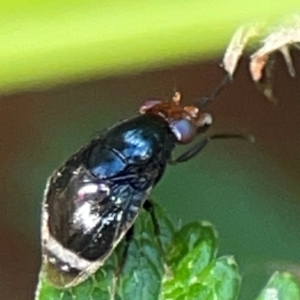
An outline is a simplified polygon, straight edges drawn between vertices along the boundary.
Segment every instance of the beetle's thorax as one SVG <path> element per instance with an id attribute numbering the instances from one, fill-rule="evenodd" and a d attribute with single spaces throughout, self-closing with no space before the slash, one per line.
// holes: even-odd
<path id="1" fill-rule="evenodd" d="M 176 139 L 168 124 L 164 118 L 156 115 L 142 115 L 126 121 L 108 131 L 105 140 L 107 145 L 116 151 L 130 164 L 142 164 L 150 161 L 165 160 L 169 158 L 170 154 L 174 148 L 176 143 Z"/>

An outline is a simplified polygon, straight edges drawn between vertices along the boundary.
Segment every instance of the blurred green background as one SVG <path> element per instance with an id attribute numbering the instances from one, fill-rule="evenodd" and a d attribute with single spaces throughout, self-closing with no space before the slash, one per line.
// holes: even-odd
<path id="1" fill-rule="evenodd" d="M 179 1 L 175 2 L 163 1 L 145 1 L 143 5 L 131 0 L 121 1 L 115 6 L 109 1 L 47 1 L 41 2 L 14 0 L 3 4 L 0 14 L 0 96 L 0 153 L 1 157 L 0 182 L 0 290 L 1 300 L 32 299 L 40 263 L 39 234 L 41 201 L 47 177 L 69 156 L 103 128 L 135 115 L 142 101 L 155 98 L 170 99 L 174 86 L 181 91 L 186 102 L 209 94 L 225 75 L 218 66 L 226 44 L 237 25 L 257 17 L 275 18 L 278 14 L 293 10 L 292 6 L 299 5 L 298 1 L 275 2 L 270 0 L 262 1 Z M 153 193 L 153 198 L 164 205 L 175 222 L 207 220 L 216 225 L 220 235 L 220 254 L 234 254 L 244 275 L 240 299 L 252 299 L 265 284 L 268 276 L 275 270 L 290 270 L 299 275 L 300 251 L 300 232 L 299 227 L 300 199 L 300 124 L 299 77 L 290 78 L 281 57 L 277 56 L 274 87 L 279 103 L 276 107 L 264 99 L 251 82 L 246 59 L 242 61 L 234 80 L 207 110 L 213 114 L 215 122 L 210 132 L 238 132 L 254 134 L 257 140 L 255 144 L 232 140 L 212 142 L 196 159 L 176 167 L 170 166 L 162 180 Z M 293 52 L 297 73 L 300 60 L 299 52 Z M 74 80 L 79 83 L 65 84 Z M 207 60 L 214 56 L 216 61 Z"/>

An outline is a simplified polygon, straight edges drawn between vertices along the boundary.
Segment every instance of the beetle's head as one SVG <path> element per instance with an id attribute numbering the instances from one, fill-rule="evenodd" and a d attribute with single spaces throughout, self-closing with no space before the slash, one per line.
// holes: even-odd
<path id="1" fill-rule="evenodd" d="M 188 106 L 182 106 L 180 102 L 181 102 L 181 94 L 178 92 L 176 92 L 171 101 L 149 100 L 143 103 L 139 110 L 141 114 L 156 115 L 160 116 L 168 122 L 171 129 L 177 139 L 177 142 L 183 144 L 187 144 L 191 142 L 202 128 L 204 128 L 212 124 L 212 116 L 209 114 L 201 111 L 200 108 L 192 105 Z"/>

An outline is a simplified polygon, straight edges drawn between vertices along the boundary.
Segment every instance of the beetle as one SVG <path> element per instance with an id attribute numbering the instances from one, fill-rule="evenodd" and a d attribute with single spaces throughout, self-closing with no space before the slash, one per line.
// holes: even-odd
<path id="1" fill-rule="evenodd" d="M 45 192 L 42 210 L 42 223 L 41 230 L 43 265 L 43 271 L 53 285 L 62 288 L 66 288 L 78 285 L 85 280 L 103 265 L 112 252 L 132 227 L 140 211 L 147 202 L 152 188 L 160 181 L 167 165 L 184 162 L 196 156 L 207 144 L 210 139 L 228 137 L 245 138 L 240 134 L 206 136 L 177 158 L 172 160 L 172 153 L 177 144 L 190 144 L 200 133 L 204 133 L 212 123 L 212 118 L 210 114 L 202 112 L 202 108 L 208 101 L 213 99 L 225 83 L 223 82 L 209 98 L 205 98 L 193 105 L 182 107 L 180 94 L 177 92 L 171 101 L 148 100 L 140 107 L 140 115 L 115 125 L 97 136 L 73 155 L 49 178 Z"/>

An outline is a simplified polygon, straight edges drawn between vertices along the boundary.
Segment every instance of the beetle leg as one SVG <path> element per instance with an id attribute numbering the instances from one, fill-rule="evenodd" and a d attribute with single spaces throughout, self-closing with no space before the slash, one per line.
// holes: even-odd
<path id="1" fill-rule="evenodd" d="M 149 199 L 147 199 L 143 205 L 143 207 L 150 215 L 153 223 L 154 229 L 154 231 L 155 235 L 159 236 L 160 234 L 160 229 L 159 224 L 157 218 L 155 214 L 154 208 L 155 204 Z"/>
<path id="2" fill-rule="evenodd" d="M 246 140 L 250 142 L 254 142 L 254 137 L 251 135 L 233 134 L 227 133 L 223 133 L 225 134 L 216 134 L 202 138 L 199 142 L 192 146 L 192 147 L 175 159 L 170 161 L 169 163 L 171 164 L 175 164 L 185 162 L 189 160 L 199 154 L 203 148 L 207 145 L 209 141 L 216 139 L 239 139 Z"/>
<path id="3" fill-rule="evenodd" d="M 205 138 L 201 139 L 199 142 L 194 145 L 189 149 L 183 153 L 178 157 L 177 158 L 170 161 L 169 163 L 171 164 L 175 164 L 188 161 L 189 160 L 194 157 L 200 152 L 201 152 L 204 147 L 208 144 L 209 140 L 206 136 Z"/>
<path id="4" fill-rule="evenodd" d="M 160 238 L 161 232 L 159 223 L 155 213 L 155 204 L 149 199 L 147 199 L 144 204 L 143 207 L 150 215 L 151 217 L 154 229 L 154 233 L 157 238 L 158 245 L 160 249 L 160 251 L 163 256 L 163 259 L 165 256 L 165 252 Z M 164 263 L 166 260 L 164 258 Z"/>

